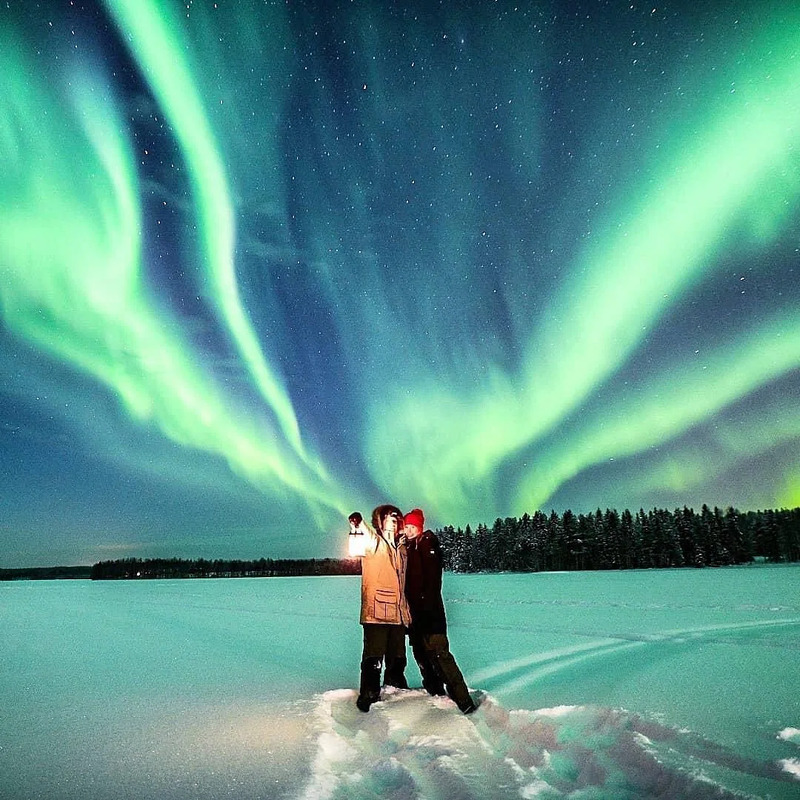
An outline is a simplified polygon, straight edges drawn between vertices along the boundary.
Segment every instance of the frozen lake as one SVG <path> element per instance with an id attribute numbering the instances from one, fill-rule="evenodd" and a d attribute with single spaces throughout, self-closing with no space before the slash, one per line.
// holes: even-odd
<path id="1" fill-rule="evenodd" d="M 800 798 L 800 565 L 694 570 L 444 576 L 452 649 L 482 705 L 474 715 L 463 718 L 447 699 L 432 700 L 418 692 L 390 694 L 366 716 L 353 706 L 360 654 L 358 577 L 114 582 L 17 582 L 0 584 L 0 701 L 0 798 L 29 798 L 158 798 L 519 797 L 570 798 L 729 797 L 733 792 L 763 798 Z M 419 675 L 410 658 L 409 681 L 419 687 Z"/>

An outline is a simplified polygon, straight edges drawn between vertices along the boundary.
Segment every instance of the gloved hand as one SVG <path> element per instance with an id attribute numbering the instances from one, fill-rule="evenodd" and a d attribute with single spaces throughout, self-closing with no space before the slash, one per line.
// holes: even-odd
<path id="1" fill-rule="evenodd" d="M 351 513 L 348 518 L 352 532 L 354 532 L 360 528 L 363 520 L 363 518 L 359 511 L 354 511 L 356 512 Z"/>

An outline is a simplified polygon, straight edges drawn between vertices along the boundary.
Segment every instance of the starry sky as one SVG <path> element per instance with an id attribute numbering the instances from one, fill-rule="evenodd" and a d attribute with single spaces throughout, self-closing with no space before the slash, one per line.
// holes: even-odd
<path id="1" fill-rule="evenodd" d="M 160 0 L 7 0 L 0 16 L 0 567 L 76 563 L 126 557 L 303 557 L 344 555 L 347 512 L 383 503 L 423 507 L 431 526 L 475 524 L 526 512 L 719 505 L 748 509 L 800 506 L 800 8 L 794 0 L 457 2 Z"/>

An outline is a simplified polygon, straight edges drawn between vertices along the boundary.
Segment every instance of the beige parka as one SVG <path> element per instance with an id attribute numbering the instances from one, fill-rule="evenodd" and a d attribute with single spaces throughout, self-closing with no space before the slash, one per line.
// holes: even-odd
<path id="1" fill-rule="evenodd" d="M 361 607 L 361 624 L 392 624 L 410 626 L 411 616 L 404 592 L 407 557 L 405 542 L 398 533 L 396 541 L 390 541 L 381 533 L 380 526 L 381 516 L 387 510 L 397 510 L 390 506 L 379 506 L 373 511 L 372 520 L 374 527 L 369 526 L 363 519 L 357 530 L 366 536 L 365 553 L 362 560 Z"/>

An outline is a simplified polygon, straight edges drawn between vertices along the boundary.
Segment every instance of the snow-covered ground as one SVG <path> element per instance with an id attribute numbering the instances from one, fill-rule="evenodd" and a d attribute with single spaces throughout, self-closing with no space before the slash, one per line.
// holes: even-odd
<path id="1" fill-rule="evenodd" d="M 800 797 L 800 565 L 722 569 L 444 577 L 452 648 L 481 707 L 466 718 L 446 698 L 430 698 L 419 690 L 387 692 L 367 715 L 354 709 L 361 633 L 358 623 L 358 577 L 95 583 L 84 581 L 0 583 L 0 798 L 181 800 L 191 798 L 639 798 Z M 420 678 L 412 661 L 407 676 L 418 687 Z"/>

